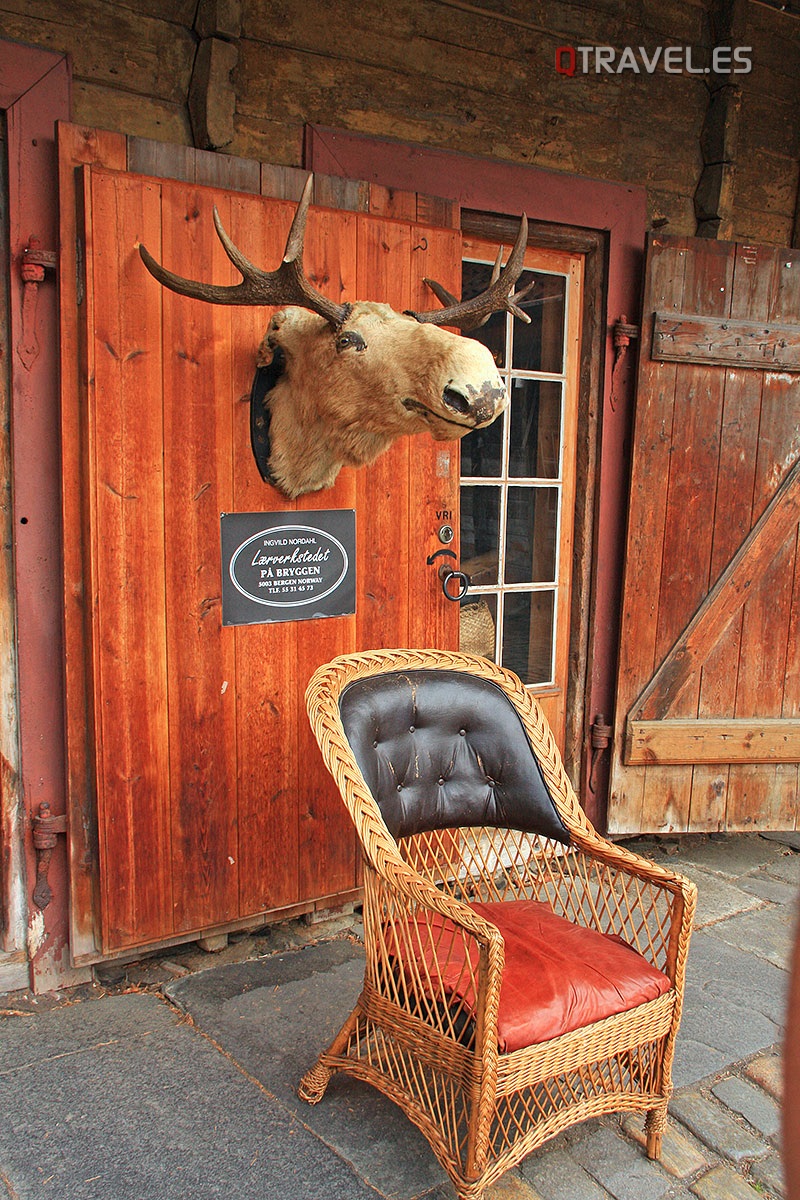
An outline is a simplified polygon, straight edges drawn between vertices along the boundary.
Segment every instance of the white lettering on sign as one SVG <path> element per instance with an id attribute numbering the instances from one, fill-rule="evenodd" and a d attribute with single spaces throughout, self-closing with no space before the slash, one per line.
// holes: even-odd
<path id="1" fill-rule="evenodd" d="M 264 531 L 255 534 L 239 545 L 230 559 L 229 574 L 231 580 L 240 593 L 256 603 L 284 608 L 312 603 L 332 594 L 345 578 L 350 564 L 346 549 L 338 539 L 330 533 L 313 527 L 295 526 L 284 529 Z"/>

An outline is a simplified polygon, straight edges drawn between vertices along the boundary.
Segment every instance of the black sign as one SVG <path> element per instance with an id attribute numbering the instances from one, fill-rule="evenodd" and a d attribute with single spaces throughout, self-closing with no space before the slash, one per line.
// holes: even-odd
<path id="1" fill-rule="evenodd" d="M 223 626 L 313 619 L 355 613 L 355 514 L 354 509 L 281 513 L 225 513 L 221 516 Z"/>

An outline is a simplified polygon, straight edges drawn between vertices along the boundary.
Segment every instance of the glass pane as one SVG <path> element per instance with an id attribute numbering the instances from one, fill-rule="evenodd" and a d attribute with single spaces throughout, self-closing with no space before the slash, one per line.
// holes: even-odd
<path id="1" fill-rule="evenodd" d="M 502 665 L 514 671 L 525 684 L 543 684 L 552 682 L 552 672 L 555 592 L 551 591 L 505 594 L 502 638 Z"/>
<path id="2" fill-rule="evenodd" d="M 511 411 L 509 475 L 520 477 L 558 478 L 560 471 L 560 456 L 562 385 L 555 381 L 548 381 L 513 379 L 511 390 Z"/>
<path id="3" fill-rule="evenodd" d="M 474 596 L 469 593 L 460 605 L 460 638 L 459 647 L 461 652 L 479 655 L 495 662 L 495 639 L 497 604 L 497 595 L 491 594 Z"/>
<path id="4" fill-rule="evenodd" d="M 492 486 L 468 486 L 461 487 L 461 524 L 460 528 L 461 568 L 476 586 L 490 586 L 498 583 L 499 559 L 499 534 L 500 488 Z"/>
<path id="5" fill-rule="evenodd" d="M 504 414 L 487 427 L 474 430 L 461 439 L 461 476 L 466 477 L 499 477 L 502 469 L 502 450 L 503 434 L 506 418 Z"/>
<path id="6" fill-rule="evenodd" d="M 535 279 L 536 285 L 521 307 L 531 318 L 530 325 L 516 319 L 513 328 L 512 369 L 559 373 L 563 372 L 565 302 L 566 298 L 566 276 L 524 271 L 518 282 L 516 291 Z"/>
<path id="7" fill-rule="evenodd" d="M 559 488 L 552 487 L 525 487 L 511 486 L 508 490 L 508 504 L 504 580 L 506 584 L 556 582 L 556 572 Z"/>
<path id="8" fill-rule="evenodd" d="M 466 335 L 478 340 L 488 347 L 492 354 L 498 367 L 503 367 L 505 363 L 506 329 L 506 316 L 504 311 L 491 315 L 487 322 L 478 329 Z M 468 300 L 486 290 L 490 283 L 492 266 L 488 264 L 462 261 L 462 300 Z"/>

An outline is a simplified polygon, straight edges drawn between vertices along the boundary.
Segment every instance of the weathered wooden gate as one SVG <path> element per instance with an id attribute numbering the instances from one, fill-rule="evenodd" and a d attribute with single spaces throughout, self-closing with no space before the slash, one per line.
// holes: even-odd
<path id="1" fill-rule="evenodd" d="M 333 655 L 357 648 L 414 644 L 457 646 L 458 606 L 446 600 L 429 555 L 441 546 L 436 529 L 445 522 L 458 528 L 458 453 L 456 444 L 404 439 L 368 469 L 343 471 L 334 488 L 290 502 L 261 481 L 250 451 L 248 398 L 256 351 L 270 312 L 198 303 L 163 290 L 145 271 L 135 248 L 139 240 L 180 275 L 218 282 L 238 281 L 212 229 L 214 203 L 234 241 L 252 261 L 273 269 L 280 261 L 295 203 L 254 194 L 127 173 L 126 139 L 68 127 L 61 130 L 62 247 L 81 246 L 78 272 L 67 251 L 62 272 L 63 426 L 68 731 L 73 958 L 80 961 L 250 923 L 261 913 L 288 914 L 354 896 L 360 877 L 349 821 L 314 745 L 302 701 L 312 669 Z M 356 615 L 264 625 L 221 625 L 220 513 L 355 509 L 357 532 Z M 339 299 L 382 299 L 399 309 L 431 306 L 422 279 L 429 275 L 458 290 L 462 240 L 415 197 L 349 187 L 359 211 L 312 207 L 306 241 L 305 268 L 320 289 Z M 73 190 L 79 206 L 77 224 L 69 196 Z"/>
<path id="2" fill-rule="evenodd" d="M 649 249 L 635 423 L 609 825 L 610 832 L 793 829 L 797 820 L 800 749 L 800 561 L 797 554 L 800 513 L 800 251 L 653 235 Z"/>

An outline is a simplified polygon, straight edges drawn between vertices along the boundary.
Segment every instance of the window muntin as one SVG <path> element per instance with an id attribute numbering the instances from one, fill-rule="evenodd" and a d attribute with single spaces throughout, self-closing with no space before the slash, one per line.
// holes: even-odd
<path id="1" fill-rule="evenodd" d="M 570 278 L 566 273 L 526 269 L 518 282 L 517 291 L 532 281 L 535 285 L 522 307 L 531 319 L 529 325 L 501 312 L 471 334 L 490 348 L 510 395 L 510 408 L 487 429 L 474 431 L 461 440 L 461 565 L 471 578 L 470 592 L 462 602 L 462 648 L 482 653 L 512 669 L 527 685 L 548 687 L 555 683 L 563 484 L 567 326 Z M 470 257 L 463 264 L 463 296 L 468 297 L 489 285 L 492 263 Z M 483 649 L 477 649 L 468 630 L 480 620 Z"/>

